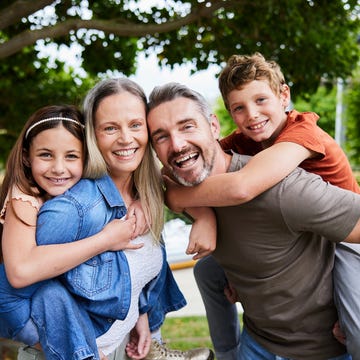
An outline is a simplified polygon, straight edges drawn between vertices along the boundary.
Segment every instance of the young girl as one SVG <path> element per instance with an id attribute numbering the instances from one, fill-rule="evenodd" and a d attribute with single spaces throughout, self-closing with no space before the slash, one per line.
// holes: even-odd
<path id="1" fill-rule="evenodd" d="M 295 110 L 289 112 L 285 111 L 290 103 L 290 90 L 278 65 L 274 62 L 265 60 L 261 54 L 257 53 L 251 56 L 232 56 L 219 77 L 219 86 L 226 107 L 238 127 L 236 131 L 221 142 L 224 149 L 250 155 L 255 155 L 243 169 L 237 172 L 210 177 L 194 188 L 174 188 L 168 196 L 170 206 L 178 211 L 186 207 L 199 206 L 227 206 L 245 203 L 276 184 L 298 166 L 320 175 L 325 180 L 340 187 L 359 193 L 360 188 L 354 177 L 346 155 L 334 140 L 317 125 L 318 115 L 309 112 L 300 113 Z M 341 325 L 345 332 L 347 349 L 354 359 L 360 359 L 360 291 L 356 274 L 360 271 L 360 245 L 344 243 L 337 245 L 334 273 L 335 296 Z M 222 192 L 218 191 L 221 186 Z"/>
<path id="2" fill-rule="evenodd" d="M 35 112 L 27 121 L 8 159 L 5 176 L 1 190 L 0 203 L 2 207 L 1 213 L 2 251 L 3 262 L 0 266 L 1 275 L 0 280 L 0 336 L 20 341 L 33 346 L 38 342 L 38 332 L 30 318 L 31 298 L 36 291 L 46 283 L 45 279 L 53 278 L 96 255 L 108 250 L 116 251 L 127 247 L 137 249 L 142 245 L 128 244 L 134 229 L 135 219 L 131 216 L 127 221 L 115 220 L 107 225 L 102 231 L 91 237 L 68 244 L 45 246 L 37 246 L 35 239 L 35 229 L 37 214 L 44 201 L 61 194 L 79 181 L 82 175 L 85 158 L 84 131 L 83 117 L 79 110 L 72 106 L 47 106 Z"/>

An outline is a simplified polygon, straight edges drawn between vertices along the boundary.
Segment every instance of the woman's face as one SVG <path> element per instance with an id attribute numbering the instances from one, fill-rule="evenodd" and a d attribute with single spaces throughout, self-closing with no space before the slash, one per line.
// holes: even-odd
<path id="1" fill-rule="evenodd" d="M 145 105 L 141 99 L 128 92 L 116 93 L 105 98 L 101 101 L 95 114 L 95 133 L 99 149 L 108 167 L 111 176 L 116 178 L 130 175 L 137 169 L 143 158 L 148 141 L 148 137 Z"/>

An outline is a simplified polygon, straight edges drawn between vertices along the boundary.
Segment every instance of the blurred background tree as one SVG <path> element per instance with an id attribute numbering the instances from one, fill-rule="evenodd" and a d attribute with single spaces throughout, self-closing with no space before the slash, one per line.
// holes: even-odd
<path id="1" fill-rule="evenodd" d="M 350 160 L 359 172 L 360 170 L 360 121 L 359 123 L 360 115 L 360 67 L 359 65 L 352 77 L 349 79 L 349 83 L 345 92 L 344 98 L 345 108 L 345 112 L 344 116 L 345 120 L 345 124 L 344 125 L 346 130 L 345 149 Z M 360 175 L 359 178 L 360 181 Z"/>
<path id="2" fill-rule="evenodd" d="M 273 0 L 269 1 L 259 0 L 209 0 L 157 1 L 157 6 L 153 6 L 154 1 L 134 0 L 31 0 L 1 0 L 0 8 L 0 163 L 4 162 L 17 135 L 27 117 L 39 107 L 49 103 L 72 103 L 79 104 L 85 93 L 99 77 L 107 76 L 116 70 L 125 75 L 135 74 L 138 54 L 156 54 L 160 66 L 173 68 L 176 64 L 190 63 L 193 72 L 207 68 L 213 64 L 221 65 L 234 53 L 252 53 L 259 50 L 267 58 L 276 60 L 281 66 L 288 82 L 292 87 L 293 100 L 300 96 L 309 101 L 323 81 L 332 86 L 337 78 L 350 79 L 359 58 L 359 48 L 357 44 L 360 8 L 358 0 Z M 43 46 L 52 46 L 62 52 L 65 46 L 81 48 L 79 56 L 80 69 L 72 69 L 51 58 L 38 58 Z M 353 117 L 354 128 L 360 129 L 360 117 Z M 356 144 L 355 137 L 350 143 Z"/>

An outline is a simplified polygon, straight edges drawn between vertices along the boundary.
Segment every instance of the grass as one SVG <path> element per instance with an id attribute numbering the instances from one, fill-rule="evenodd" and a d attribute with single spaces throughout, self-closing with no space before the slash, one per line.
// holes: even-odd
<path id="1" fill-rule="evenodd" d="M 207 321 L 205 316 L 193 316 L 189 317 L 167 317 L 161 329 L 162 337 L 168 348 L 172 349 L 185 350 L 198 347 L 204 347 L 213 348 L 210 338 Z"/>

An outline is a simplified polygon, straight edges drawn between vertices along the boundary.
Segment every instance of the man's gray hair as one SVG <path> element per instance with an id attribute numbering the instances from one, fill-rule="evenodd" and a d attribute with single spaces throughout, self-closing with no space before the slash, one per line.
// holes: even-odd
<path id="1" fill-rule="evenodd" d="M 199 93 L 193 90 L 182 84 L 175 82 L 171 82 L 164 85 L 156 86 L 152 91 L 149 97 L 149 101 L 148 105 L 149 111 L 156 107 L 165 102 L 171 101 L 177 98 L 183 97 L 194 101 L 197 105 L 202 115 L 210 122 L 211 109 L 210 106 L 204 97 Z"/>

